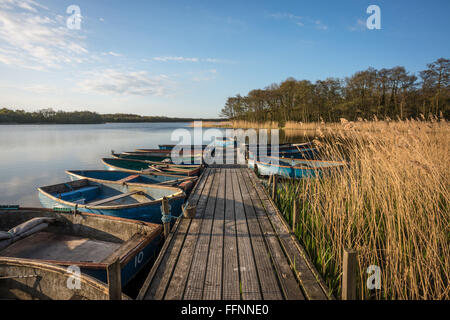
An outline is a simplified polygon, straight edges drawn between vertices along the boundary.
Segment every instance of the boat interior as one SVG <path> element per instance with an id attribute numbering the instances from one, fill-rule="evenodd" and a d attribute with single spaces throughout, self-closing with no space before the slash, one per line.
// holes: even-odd
<path id="1" fill-rule="evenodd" d="M 72 203 L 91 206 L 115 206 L 126 205 L 149 202 L 163 197 L 172 195 L 178 189 L 156 188 L 155 186 L 147 187 L 135 187 L 124 184 L 102 184 L 90 181 L 86 179 L 74 181 L 40 188 L 42 191 L 46 192 L 59 199 Z"/>
<path id="2" fill-rule="evenodd" d="M 111 221 L 102 217 L 91 217 L 79 215 L 56 213 L 49 210 L 32 211 L 28 210 L 10 211 L 11 212 L 0 211 L 0 231 L 8 231 L 36 217 L 50 217 L 54 220 L 41 230 L 26 236 L 0 250 L 0 256 L 8 257 L 81 263 L 110 263 L 119 256 L 123 254 L 125 249 L 134 247 L 132 243 L 137 244 L 160 226 L 149 224 L 139 229 L 133 223 L 127 222 L 118 224 L 117 221 Z"/>

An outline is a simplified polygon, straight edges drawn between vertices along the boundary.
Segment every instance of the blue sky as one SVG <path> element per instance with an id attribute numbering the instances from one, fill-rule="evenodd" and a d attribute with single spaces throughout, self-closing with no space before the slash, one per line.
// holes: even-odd
<path id="1" fill-rule="evenodd" d="M 193 1 L 33 0 L 0 0 L 0 106 L 30 110 L 50 107 L 63 110 L 89 110 L 101 113 L 122 112 L 142 114 L 192 117 L 217 117 L 227 97 L 240 93 L 244 95 L 254 88 L 261 88 L 290 77 L 314 81 L 331 77 L 345 77 L 370 66 L 378 68 L 402 65 L 412 72 L 423 70 L 427 64 L 441 57 L 449 58 L 450 1 L 373 1 L 353 0 L 331 1 Z M 381 30 L 366 29 L 368 5 L 378 5 L 381 10 Z M 81 27 L 78 31 L 67 28 L 66 21 L 69 15 L 66 10 L 69 5 L 78 5 L 81 11 Z"/>

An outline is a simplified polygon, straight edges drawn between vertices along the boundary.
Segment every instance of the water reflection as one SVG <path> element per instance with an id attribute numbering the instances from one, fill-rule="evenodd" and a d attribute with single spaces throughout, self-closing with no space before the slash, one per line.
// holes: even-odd
<path id="1" fill-rule="evenodd" d="M 122 123 L 120 124 L 83 125 L 0 125 L 0 204 L 19 204 L 23 206 L 40 206 L 36 188 L 40 186 L 55 184 L 69 179 L 63 171 L 70 169 L 103 169 L 100 159 L 110 155 L 111 150 L 120 151 L 129 151 L 138 148 L 157 148 L 159 144 L 171 144 L 178 143 L 170 140 L 173 129 L 184 128 L 193 133 L 189 123 Z M 280 143 L 291 142 L 302 142 L 310 139 L 302 133 L 294 134 L 280 131 Z"/>
<path id="2" fill-rule="evenodd" d="M 159 144 L 167 144 L 176 143 L 170 140 L 172 131 L 178 128 L 184 128 L 191 130 L 188 123 L 146 123 L 130 124 L 73 125 L 0 125 L 0 204 L 19 204 L 23 206 L 40 206 L 36 188 L 40 186 L 54 184 L 68 179 L 64 171 L 68 169 L 103 169 L 100 158 L 109 156 L 111 150 L 122 151 L 129 151 L 138 148 L 157 148 Z"/>

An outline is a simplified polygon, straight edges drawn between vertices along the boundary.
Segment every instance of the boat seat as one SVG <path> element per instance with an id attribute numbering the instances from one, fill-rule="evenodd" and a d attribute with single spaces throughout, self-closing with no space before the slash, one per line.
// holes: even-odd
<path id="1" fill-rule="evenodd" d="M 142 191 L 132 191 L 132 192 L 120 194 L 115 196 L 99 200 L 88 204 L 90 206 L 97 206 L 123 198 L 130 196 L 135 194 L 142 193 Z"/>
<path id="2" fill-rule="evenodd" d="M 129 176 L 128 176 L 124 178 L 117 181 L 117 182 L 122 183 L 135 179 L 139 177 L 139 175 L 131 175 Z"/>
<path id="3" fill-rule="evenodd" d="M 58 194 L 57 197 L 63 200 L 70 201 L 85 199 L 86 202 L 90 199 L 94 198 L 99 194 L 100 190 L 99 186 L 88 186 L 75 190 Z"/>

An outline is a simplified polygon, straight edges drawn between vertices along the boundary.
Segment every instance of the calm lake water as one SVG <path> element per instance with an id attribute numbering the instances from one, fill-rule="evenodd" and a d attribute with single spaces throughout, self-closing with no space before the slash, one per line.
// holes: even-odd
<path id="1" fill-rule="evenodd" d="M 100 159 L 109 156 L 112 150 L 117 151 L 131 151 L 137 148 L 158 148 L 158 144 L 175 144 L 179 141 L 171 141 L 171 133 L 178 128 L 184 128 L 192 133 L 192 128 L 189 127 L 190 123 L 116 123 L 112 124 L 80 125 L 0 125 L 0 204 L 18 204 L 22 206 L 41 206 L 38 197 L 37 187 L 59 183 L 70 180 L 64 171 L 68 169 L 104 169 Z"/>

